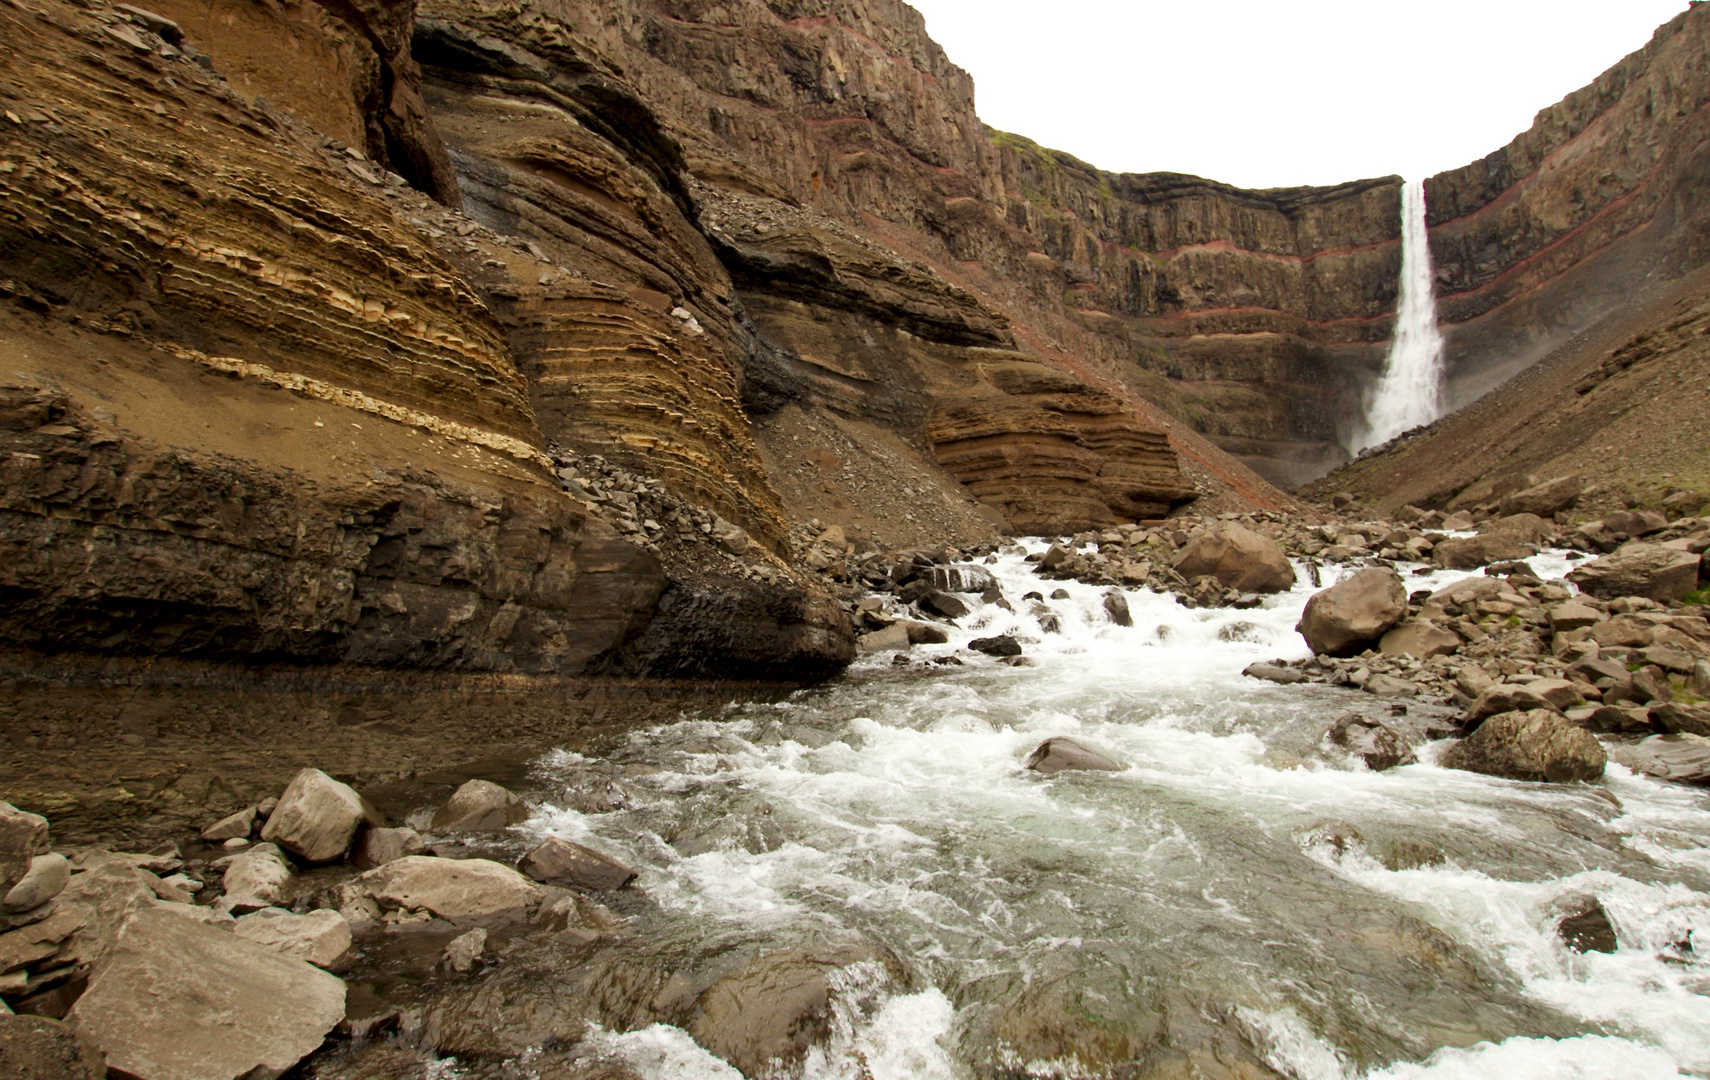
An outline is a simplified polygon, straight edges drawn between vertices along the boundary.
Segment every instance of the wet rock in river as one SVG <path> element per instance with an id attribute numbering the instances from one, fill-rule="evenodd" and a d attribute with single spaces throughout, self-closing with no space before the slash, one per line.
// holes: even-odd
<path id="1" fill-rule="evenodd" d="M 1001 635 L 993 637 L 974 639 L 967 644 L 970 649 L 995 657 L 1016 657 L 1022 655 L 1022 648 L 1015 638 L 1009 635 Z"/>
<path id="2" fill-rule="evenodd" d="M 1120 771 L 1127 768 L 1113 759 L 1074 740 L 1064 737 L 1054 737 L 1044 742 L 1032 752 L 1026 763 L 1026 768 L 1048 775 L 1067 770 Z"/>
<path id="3" fill-rule="evenodd" d="M 1331 741 L 1362 761 L 1373 771 L 1382 771 L 1416 761 L 1416 755 L 1407 735 L 1392 729 L 1377 720 L 1357 715 L 1349 715 L 1339 719 L 1327 734 Z"/>
<path id="4" fill-rule="evenodd" d="M 911 620 L 905 620 L 900 623 L 906 628 L 909 645 L 938 644 L 948 643 L 948 633 L 940 627 L 927 623 Z"/>
<path id="5" fill-rule="evenodd" d="M 620 889 L 636 877 L 636 872 L 620 861 L 591 848 L 552 836 L 525 856 L 520 865 L 523 872 L 536 881 L 596 891 Z"/>
<path id="6" fill-rule="evenodd" d="M 1308 600 L 1297 628 L 1315 653 L 1339 657 L 1353 656 L 1375 642 L 1405 617 L 1408 609 L 1406 588 L 1395 571 L 1384 568 L 1367 568 L 1316 594 Z"/>
<path id="7" fill-rule="evenodd" d="M 108 1074 L 102 1058 L 94 1045 L 73 1026 L 43 1016 L 13 1016 L 0 1004 L 0 1075 L 11 1080 L 100 1080 Z"/>
<path id="8" fill-rule="evenodd" d="M 751 1077 L 774 1075 L 803 1061 L 809 1050 L 827 1040 L 834 1022 L 833 998 L 863 981 L 888 982 L 884 968 L 877 961 L 854 961 L 847 957 L 792 951 L 758 957 L 736 972 L 720 978 L 699 995 L 688 1030 L 696 1042 Z M 849 969 L 856 969 L 856 978 L 850 978 Z"/>
<path id="9" fill-rule="evenodd" d="M 1615 930 L 1600 902 L 1594 898 L 1578 913 L 1564 918 L 1558 925 L 1558 936 L 1569 948 L 1579 953 L 1594 952 L 1613 953 L 1619 948 Z"/>
<path id="10" fill-rule="evenodd" d="M 1442 757 L 1443 766 L 1517 780 L 1559 782 L 1600 779 L 1608 756 L 1593 735 L 1571 724 L 1553 711 L 1535 709 L 1528 711 L 1503 713 L 1486 719 L 1472 735 L 1449 747 Z"/>
<path id="11" fill-rule="evenodd" d="M 1242 675 L 1285 685 L 1308 681 L 1309 677 L 1305 672 L 1278 664 L 1256 662 L 1243 669 Z"/>
<path id="12" fill-rule="evenodd" d="M 315 1050 L 345 1014 L 344 982 L 300 960 L 289 959 L 234 934 L 169 910 L 173 905 L 148 905 L 135 910 L 120 930 L 112 951 L 72 1010 L 70 1019 L 106 1054 L 108 1067 L 143 1080 L 230 1080 L 238 1076 L 275 1077 Z"/>
<path id="13" fill-rule="evenodd" d="M 1710 738 L 1690 734 L 1654 735 L 1635 744 L 1615 744 L 1608 753 L 1613 760 L 1637 772 L 1661 779 L 1690 783 L 1710 784 Z"/>
<path id="14" fill-rule="evenodd" d="M 921 596 L 917 603 L 922 610 L 952 621 L 967 615 L 969 610 L 966 604 L 956 597 L 942 591 L 932 591 Z"/>
<path id="15" fill-rule="evenodd" d="M 432 818 L 431 829 L 454 832 L 497 832 L 526 820 L 529 814 L 528 806 L 516 795 L 500 785 L 484 780 L 472 779 L 460 786 Z"/>
<path id="16" fill-rule="evenodd" d="M 900 622 L 882 629 L 860 636 L 858 643 L 859 650 L 864 653 L 872 653 L 897 650 L 906 650 L 910 644 L 908 628 Z"/>
<path id="17" fill-rule="evenodd" d="M 1120 591 L 1112 590 L 1103 597 L 1103 607 L 1109 620 L 1119 626 L 1128 627 L 1133 626 L 1132 615 L 1126 598 Z"/>
<path id="18" fill-rule="evenodd" d="M 317 769 L 307 768 L 298 772 L 281 795 L 261 832 L 261 840 L 275 844 L 309 863 L 325 863 L 341 859 L 350 848 L 358 829 L 365 823 L 380 827 L 386 824 L 378 812 L 351 788 Z"/>

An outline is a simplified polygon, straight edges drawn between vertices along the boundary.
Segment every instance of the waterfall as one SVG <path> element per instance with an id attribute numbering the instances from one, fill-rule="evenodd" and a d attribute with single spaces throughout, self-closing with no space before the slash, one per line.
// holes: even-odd
<path id="1" fill-rule="evenodd" d="M 1444 344 L 1436 321 L 1423 180 L 1405 183 L 1402 202 L 1403 250 L 1399 308 L 1392 345 L 1381 377 L 1368 398 L 1363 435 L 1356 441 L 1355 452 L 1381 444 L 1414 427 L 1434 421 L 1443 413 Z"/>

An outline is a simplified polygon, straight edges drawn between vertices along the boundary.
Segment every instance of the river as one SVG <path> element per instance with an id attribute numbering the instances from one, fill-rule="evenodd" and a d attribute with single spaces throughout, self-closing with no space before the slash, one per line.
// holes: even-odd
<path id="1" fill-rule="evenodd" d="M 1255 610 L 1186 609 L 1167 596 L 1130 590 L 1131 629 L 1108 621 L 1099 587 L 1039 580 L 1016 547 L 989 567 L 1022 615 L 985 605 L 904 667 L 881 653 L 827 686 L 635 733 L 597 772 L 623 791 L 615 809 L 581 813 L 591 762 L 562 751 L 537 764 L 544 790 L 565 792 L 521 829 L 595 844 L 645 869 L 635 886 L 669 918 L 650 934 L 699 942 L 855 943 L 879 958 L 847 965 L 834 988 L 832 1030 L 798 1071 L 815 1079 L 1087 1074 L 1086 1057 L 1180 1047 L 1183 1064 L 1238 1046 L 1297 1080 L 1482 1077 L 1525 1078 L 1710 1076 L 1710 792 L 1640 777 L 1612 762 L 1601 785 L 1531 785 L 1436 767 L 1442 743 L 1424 746 L 1418 763 L 1375 773 L 1318 742 L 1328 717 L 1375 700 L 1351 689 L 1265 683 L 1239 674 L 1251 661 L 1307 655 L 1294 626 L 1312 587 L 1304 582 Z M 652 1080 L 738 1076 L 675 1028 L 656 1025 L 588 1043 Z M 1121 760 L 1125 771 L 1041 776 L 1023 768 L 1028 752 L 1049 736 L 1069 735 Z M 1560 941 L 1555 926 L 1595 896 L 1618 932 L 1618 952 L 1576 954 Z M 1031 666 L 1012 667 L 957 649 L 972 638 L 1007 632 L 1022 637 Z M 1019 598 L 1060 588 L 1061 633 L 1043 633 Z M 1558 552 L 1532 560 L 1542 578 L 1566 572 Z M 1464 573 L 1410 577 L 1410 588 L 1439 587 Z M 954 652 L 962 666 L 931 663 Z"/>

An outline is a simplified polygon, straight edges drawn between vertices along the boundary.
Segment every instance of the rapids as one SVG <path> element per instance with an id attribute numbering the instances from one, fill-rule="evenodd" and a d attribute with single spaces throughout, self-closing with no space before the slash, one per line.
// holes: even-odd
<path id="1" fill-rule="evenodd" d="M 635 733 L 600 774 L 624 793 L 617 810 L 572 810 L 592 762 L 558 751 L 536 765 L 545 790 L 566 793 L 520 828 L 531 841 L 550 834 L 592 842 L 644 868 L 636 886 L 670 918 L 655 934 L 712 949 L 733 941 L 860 944 L 880 959 L 849 964 L 833 994 L 834 1025 L 800 1071 L 811 1078 L 1085 1075 L 1084 1058 L 1173 1048 L 1189 1058 L 1238 1046 L 1298 1080 L 1710 1076 L 1710 793 L 1637 776 L 1612 762 L 1600 786 L 1508 782 L 1433 765 L 1443 743 L 1425 746 L 1420 762 L 1378 774 L 1326 750 L 1319 736 L 1344 709 L 1388 707 L 1351 689 L 1266 684 L 1239 674 L 1252 661 L 1306 655 L 1294 625 L 1312 588 L 1307 582 L 1253 610 L 1185 609 L 1168 596 L 1128 590 L 1133 628 L 1112 625 L 1101 606 L 1106 589 L 1035 578 L 1018 545 L 990 566 L 1018 614 L 979 604 L 943 645 L 916 648 L 905 666 L 878 654 L 827 686 Z M 739 1076 L 676 1028 L 657 1026 L 596 1034 L 589 1044 L 651 1079 Z M 1050 735 L 1071 735 L 1126 762 L 1125 772 L 1041 777 L 1021 767 L 1027 753 Z M 1556 937 L 1556 922 L 1598 897 L 1619 935 L 1618 952 L 1575 954 Z M 958 649 L 973 637 L 1015 633 L 1033 666 L 1011 667 Z M 1020 597 L 1060 588 L 1061 633 L 1044 634 Z M 1560 577 L 1568 564 L 1551 552 L 1531 560 L 1542 578 Z M 1441 586 L 1465 573 L 1410 576 L 1410 588 Z"/>

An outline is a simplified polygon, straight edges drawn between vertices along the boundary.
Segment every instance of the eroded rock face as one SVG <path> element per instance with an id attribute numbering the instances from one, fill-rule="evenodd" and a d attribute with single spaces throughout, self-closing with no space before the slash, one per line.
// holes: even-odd
<path id="1" fill-rule="evenodd" d="M 1531 711 L 1502 713 L 1485 720 L 1473 734 L 1448 748 L 1441 759 L 1444 766 L 1518 780 L 1560 782 L 1600 779 L 1608 757 L 1595 737 L 1549 710 L 1537 709 Z"/>
<path id="2" fill-rule="evenodd" d="M 1408 608 L 1406 587 L 1394 570 L 1374 567 L 1359 571 L 1309 599 L 1297 628 L 1315 653 L 1336 656 L 1350 656 L 1373 644 L 1406 616 Z"/>
<path id="3" fill-rule="evenodd" d="M 70 1020 L 105 1053 L 109 1067 L 148 1080 L 226 1080 L 243 1075 L 277 1077 L 315 1049 L 345 1013 L 345 986 L 340 980 L 300 960 L 289 959 L 231 933 L 151 904 L 135 911 L 125 923 L 112 950 L 72 1010 Z"/>

